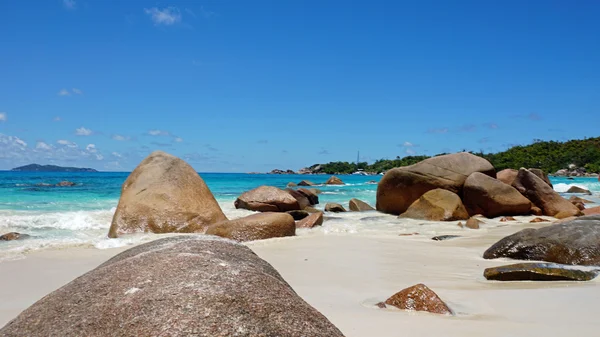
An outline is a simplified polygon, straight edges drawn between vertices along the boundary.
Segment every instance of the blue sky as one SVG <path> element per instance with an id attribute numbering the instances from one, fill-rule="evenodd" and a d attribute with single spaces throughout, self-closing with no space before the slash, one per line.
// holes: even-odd
<path id="1" fill-rule="evenodd" d="M 274 168 L 296 169 L 316 163 L 340 160 L 354 161 L 358 150 L 363 160 L 466 150 L 500 151 L 513 144 L 529 144 L 533 139 L 558 140 L 599 136 L 600 102 L 600 2 L 596 1 L 247 1 L 127 1 L 63 0 L 33 1 L 0 1 L 0 130 L 0 170 L 31 163 L 94 167 L 101 170 L 132 170 L 151 150 L 160 149 L 184 158 L 199 171 L 224 172 L 268 171 Z"/>

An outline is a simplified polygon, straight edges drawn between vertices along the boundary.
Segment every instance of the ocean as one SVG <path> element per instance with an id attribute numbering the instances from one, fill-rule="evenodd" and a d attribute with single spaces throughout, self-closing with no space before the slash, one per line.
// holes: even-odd
<path id="1" fill-rule="evenodd" d="M 101 172 L 86 173 L 8 172 L 4 171 L 0 173 L 0 235 L 12 231 L 30 235 L 28 239 L 0 243 L 0 260 L 22 258 L 26 253 L 43 249 L 63 249 L 76 246 L 95 247 L 99 249 L 126 246 L 156 238 L 156 234 L 138 234 L 125 236 L 117 239 L 107 239 L 107 234 L 120 194 L 120 187 L 130 173 Z M 326 222 L 319 228 L 298 230 L 298 235 L 397 235 L 417 233 L 427 235 L 460 234 L 461 228 L 447 223 L 430 223 L 418 220 L 403 219 L 375 212 L 326 214 Z M 232 202 L 242 193 L 262 185 L 267 185 L 285 188 L 288 182 L 299 182 L 306 179 L 322 185 L 330 175 L 284 175 L 217 173 L 200 173 L 201 177 L 205 180 L 226 215 L 231 219 L 251 214 L 248 210 L 236 210 Z M 327 202 L 336 202 L 348 207 L 348 201 L 352 198 L 358 198 L 374 206 L 377 186 L 372 181 L 378 182 L 382 176 L 340 175 L 346 185 L 326 186 L 315 186 L 323 191 L 319 196 L 320 204 L 316 207 L 322 209 Z M 593 192 L 590 200 L 600 203 L 600 183 L 597 178 L 576 178 L 572 180 L 552 177 L 555 190 L 561 193 L 573 185 L 586 188 Z M 75 186 L 67 187 L 49 186 L 65 180 L 74 182 Z"/>

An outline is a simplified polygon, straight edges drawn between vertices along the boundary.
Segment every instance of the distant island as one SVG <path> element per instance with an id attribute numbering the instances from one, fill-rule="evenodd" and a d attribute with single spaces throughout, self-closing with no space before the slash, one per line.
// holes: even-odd
<path id="1" fill-rule="evenodd" d="M 499 171 L 507 168 L 518 169 L 522 167 L 531 168 L 539 168 L 552 175 L 565 176 L 578 176 L 595 175 L 600 172 L 600 137 L 582 139 L 565 141 L 566 142 L 534 140 L 532 144 L 514 146 L 504 151 L 496 153 L 489 153 L 466 151 L 486 159 Z M 394 159 L 381 159 L 369 164 L 365 162 L 345 162 L 339 161 L 313 165 L 302 169 L 297 172 L 276 169 L 269 173 L 273 174 L 358 174 L 371 175 L 383 173 L 392 168 L 411 165 L 430 157 L 428 156 L 408 156 L 402 157 L 398 156 Z M 434 156 L 444 155 L 448 153 L 442 153 Z"/>
<path id="2" fill-rule="evenodd" d="M 32 164 L 23 166 L 14 168 L 10 171 L 31 172 L 98 172 L 97 170 L 90 168 L 63 167 L 54 165 L 47 165 Z"/>

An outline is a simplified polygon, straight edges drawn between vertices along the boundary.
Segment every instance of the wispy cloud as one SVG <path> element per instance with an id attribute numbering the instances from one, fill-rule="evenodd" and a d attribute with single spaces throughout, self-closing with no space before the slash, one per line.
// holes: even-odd
<path id="1" fill-rule="evenodd" d="M 121 158 L 123 157 L 120 153 L 116 152 L 112 152 L 111 155 L 117 158 Z"/>
<path id="2" fill-rule="evenodd" d="M 447 128 L 432 128 L 427 130 L 427 133 L 432 134 L 443 134 L 448 133 L 449 129 Z"/>
<path id="3" fill-rule="evenodd" d="M 214 152 L 218 152 L 219 150 L 211 145 L 212 144 L 205 144 L 204 147 L 208 150 Z"/>
<path id="4" fill-rule="evenodd" d="M 175 137 L 174 140 L 176 142 L 183 142 L 183 139 L 180 137 Z"/>
<path id="5" fill-rule="evenodd" d="M 151 143 L 151 144 L 159 147 L 172 147 L 173 144 L 169 143 L 152 142 Z"/>
<path id="6" fill-rule="evenodd" d="M 542 120 L 542 118 L 539 114 L 535 113 L 531 113 L 526 117 L 529 119 L 533 121 L 538 121 Z"/>
<path id="7" fill-rule="evenodd" d="M 72 88 L 72 92 L 75 94 L 79 95 L 83 94 L 82 90 L 76 88 Z"/>
<path id="8" fill-rule="evenodd" d="M 86 147 L 86 151 L 90 152 L 91 153 L 96 153 L 97 151 L 95 144 L 88 144 Z"/>
<path id="9" fill-rule="evenodd" d="M 473 132 L 477 130 L 477 129 L 476 125 L 472 124 L 466 124 L 462 126 L 459 129 L 460 132 Z"/>
<path id="10" fill-rule="evenodd" d="M 88 129 L 84 127 L 80 127 L 75 130 L 75 134 L 78 136 L 89 136 L 93 133 L 92 130 Z"/>
<path id="11" fill-rule="evenodd" d="M 75 143 L 67 140 L 57 140 L 57 144 L 65 146 L 71 148 L 76 148 L 79 146 Z"/>
<path id="12" fill-rule="evenodd" d="M 399 144 L 398 146 L 404 149 L 405 154 L 412 155 L 416 153 L 415 149 L 414 148 L 419 146 L 409 141 L 405 141 L 403 144 Z"/>
<path id="13" fill-rule="evenodd" d="M 76 1 L 74 0 L 63 0 L 63 7 L 69 10 L 74 10 L 76 7 Z"/>
<path id="14" fill-rule="evenodd" d="M 130 139 L 130 137 L 117 134 L 114 134 L 110 137 L 114 140 L 119 141 L 129 141 Z"/>
<path id="15" fill-rule="evenodd" d="M 58 93 L 59 96 L 69 96 L 72 94 L 66 89 L 61 89 Z"/>
<path id="16" fill-rule="evenodd" d="M 157 129 L 152 130 L 148 131 L 148 134 L 152 136 L 168 136 L 171 134 L 167 131 L 159 130 Z"/>
<path id="17" fill-rule="evenodd" d="M 7 113 L 4 112 L 0 112 L 0 122 L 4 122 L 7 121 Z"/>
<path id="18" fill-rule="evenodd" d="M 320 155 L 329 155 L 330 153 L 329 151 L 323 148 L 317 153 Z"/>
<path id="19" fill-rule="evenodd" d="M 50 145 L 42 141 L 38 141 L 36 145 L 36 149 L 44 150 L 48 151 L 53 149 L 54 148 Z"/>
<path id="20" fill-rule="evenodd" d="M 483 144 L 490 142 L 491 138 L 489 137 L 485 137 L 480 139 L 479 138 L 478 143 Z"/>
<path id="21" fill-rule="evenodd" d="M 495 123 L 487 123 L 485 124 L 484 125 L 484 126 L 490 129 L 498 129 L 498 125 Z"/>
<path id="22" fill-rule="evenodd" d="M 162 9 L 156 8 L 158 7 L 154 7 L 149 9 L 145 8 L 144 11 L 147 15 L 149 15 L 151 19 L 155 25 L 173 25 L 177 23 L 181 22 L 182 18 L 180 10 L 176 7 L 167 7 Z"/>
<path id="23" fill-rule="evenodd" d="M 57 116 L 53 118 L 54 123 L 55 122 L 57 122 L 61 121 L 61 117 Z"/>

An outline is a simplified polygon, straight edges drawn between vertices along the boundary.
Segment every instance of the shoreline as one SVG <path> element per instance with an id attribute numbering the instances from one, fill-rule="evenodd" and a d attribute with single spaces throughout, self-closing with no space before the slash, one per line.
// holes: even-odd
<path id="1" fill-rule="evenodd" d="M 272 265 L 302 298 L 322 313 L 347 336 L 395 335 L 399 327 L 403 330 L 408 328 L 412 336 L 438 335 L 453 336 L 480 336 L 483 328 L 486 336 L 526 336 L 537 335 L 552 336 L 593 334 L 597 331 L 594 299 L 600 300 L 600 289 L 596 280 L 585 282 L 502 282 L 486 281 L 483 277 L 483 270 L 488 267 L 514 262 L 508 259 L 486 260 L 482 258 L 483 251 L 500 238 L 526 228 L 537 228 L 549 225 L 521 222 L 499 227 L 491 227 L 484 230 L 464 230 L 467 236 L 446 241 L 432 241 L 429 234 L 408 236 L 365 234 L 317 234 L 249 242 L 245 244 Z M 22 311 L 42 297 L 132 246 L 100 250 L 93 248 L 74 248 L 31 252 L 24 259 L 0 262 L 0 275 L 7 275 L 0 280 L 0 327 L 4 325 Z M 456 316 L 442 316 L 425 313 L 405 312 L 392 309 L 375 309 L 374 304 L 415 283 L 424 283 L 436 292 L 456 312 Z"/>

